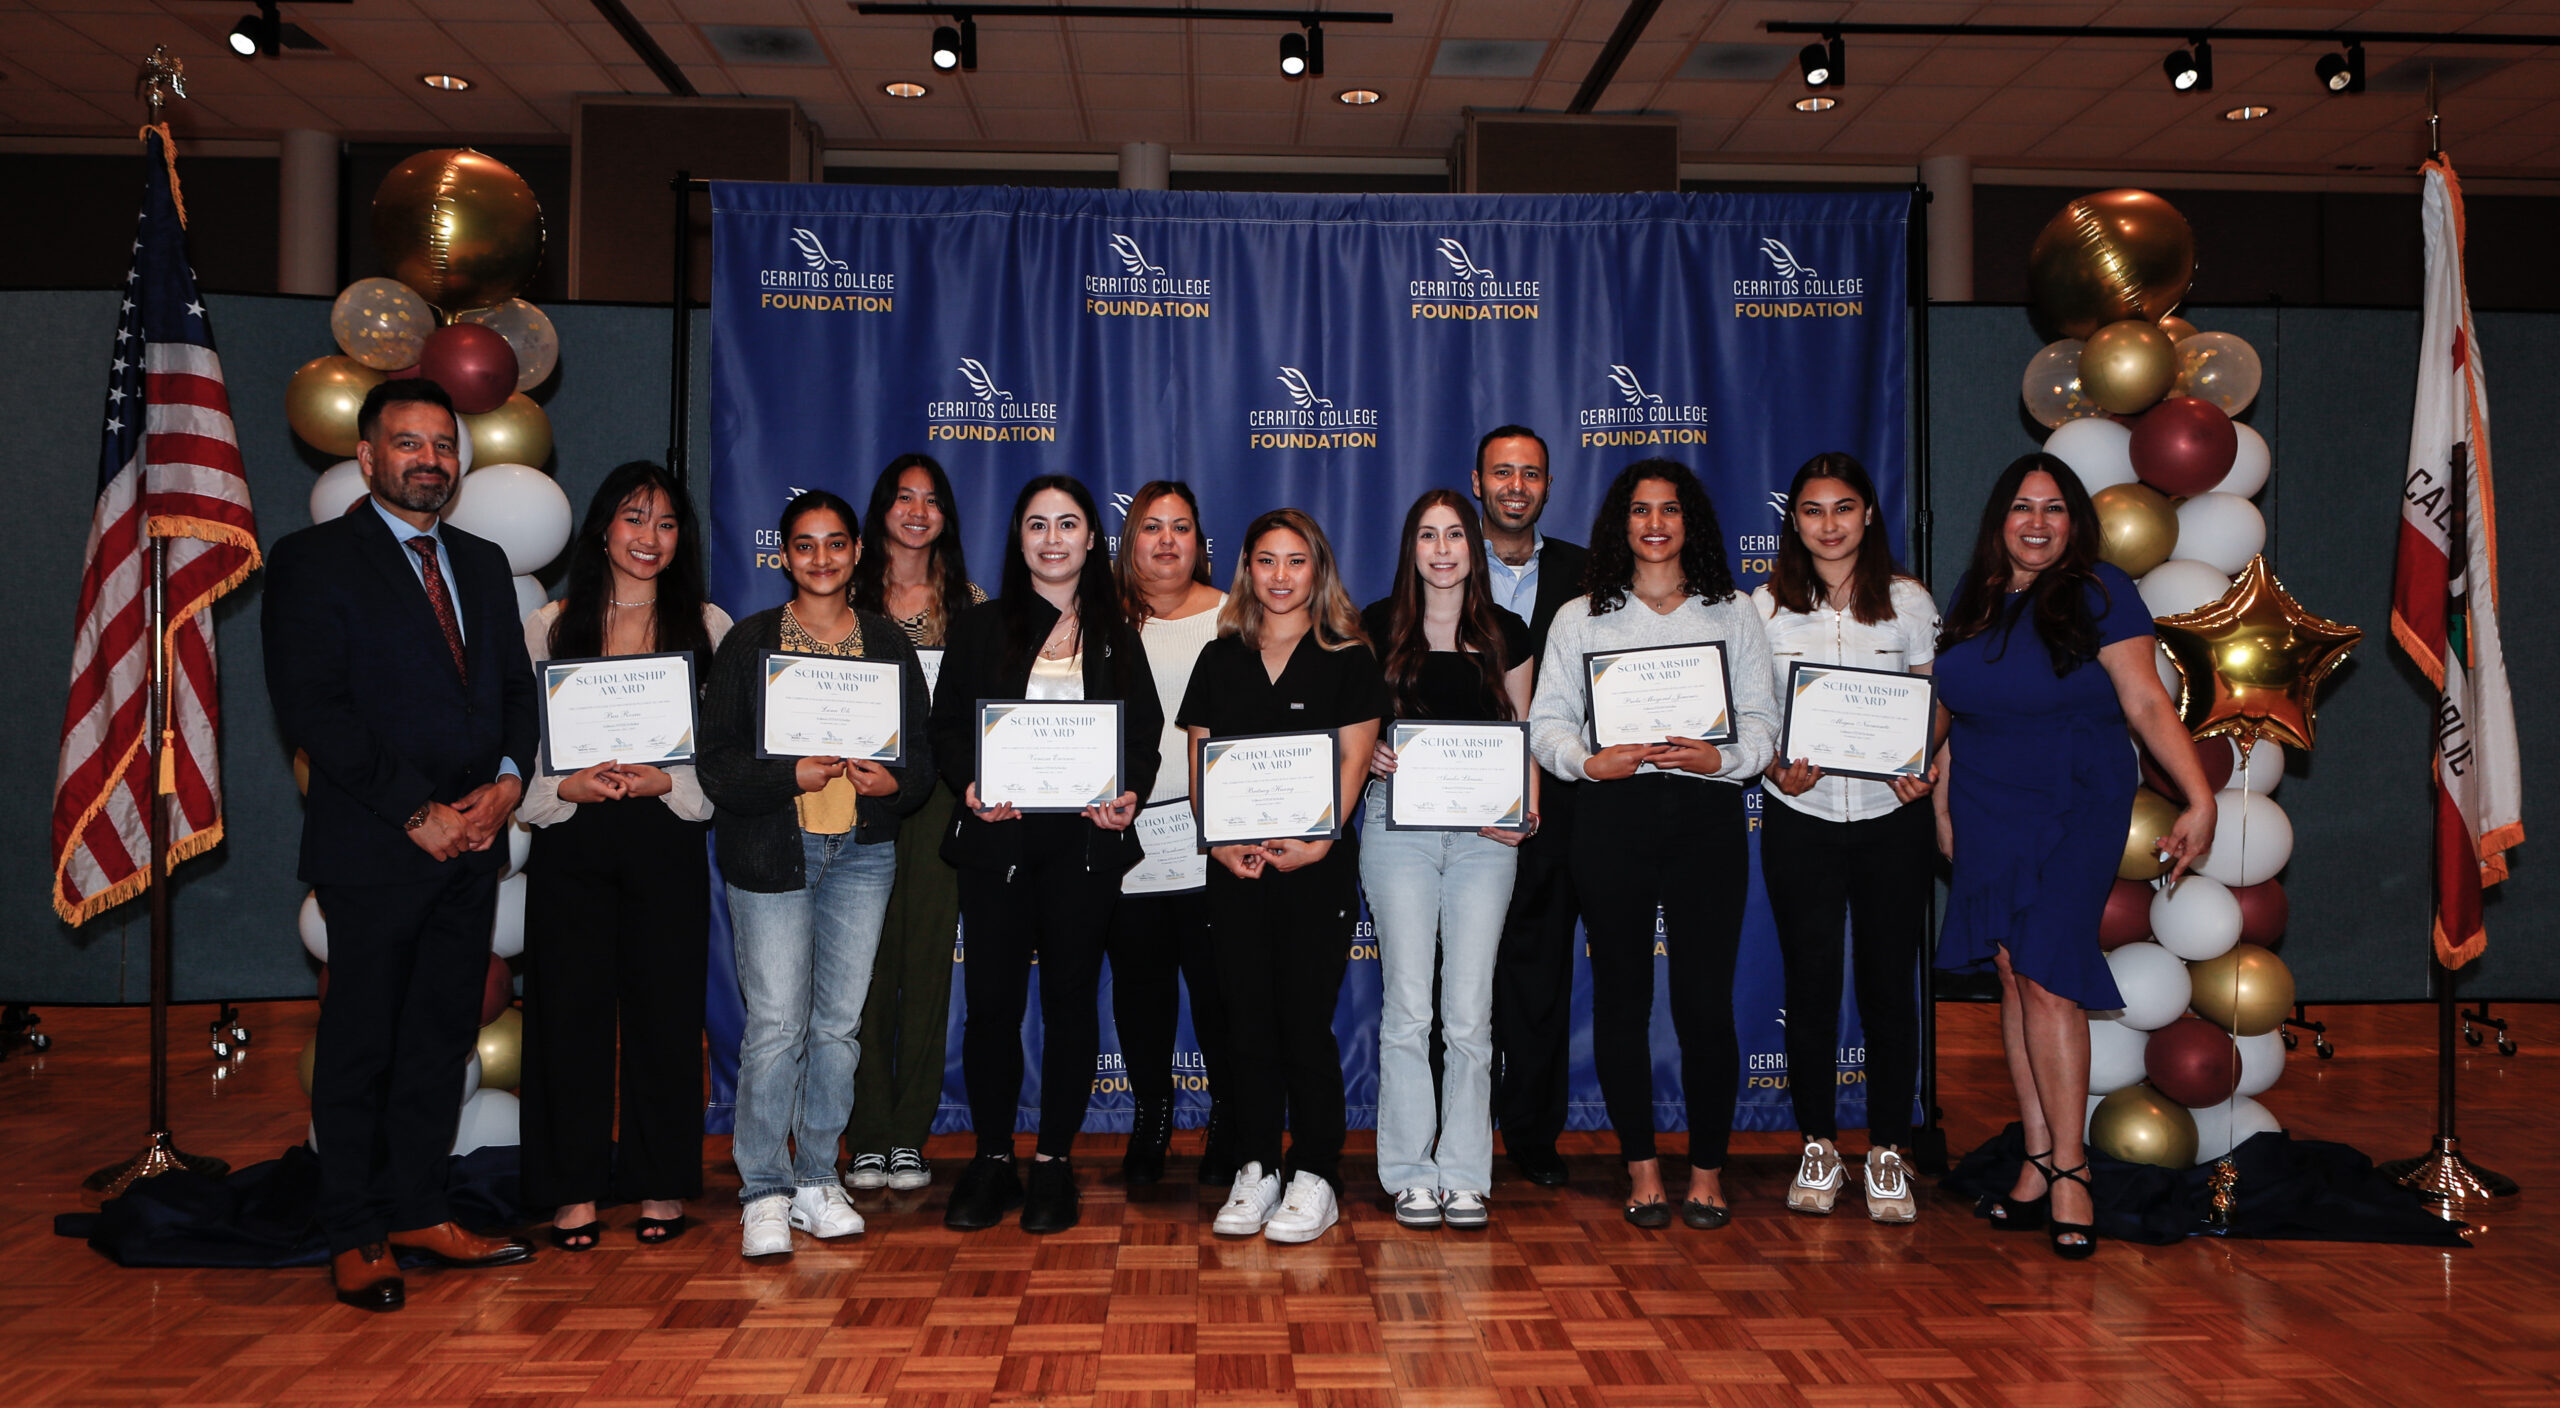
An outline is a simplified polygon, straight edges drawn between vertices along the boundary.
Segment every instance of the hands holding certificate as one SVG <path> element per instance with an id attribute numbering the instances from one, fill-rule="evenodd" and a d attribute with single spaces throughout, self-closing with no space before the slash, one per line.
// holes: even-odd
<path id="1" fill-rule="evenodd" d="M 1593 780 L 1614 780 L 1633 776 L 1642 765 L 1650 764 L 1658 769 L 1687 771 L 1703 776 L 1712 776 L 1722 767 L 1722 754 L 1715 744 L 1698 739 L 1675 736 L 1664 742 L 1648 744 L 1619 744 L 1600 749 L 1586 760 L 1583 771 Z"/>
<path id="2" fill-rule="evenodd" d="M 1079 812 L 1085 819 L 1106 830 L 1123 830 L 1132 824 L 1139 809 L 1139 800 L 1133 791 L 1125 791 L 1108 802 L 1088 805 Z M 1025 814 L 1009 801 L 991 807 L 983 805 L 973 781 L 968 788 L 963 802 L 979 820 L 992 823 L 1019 819 Z"/>
<path id="3" fill-rule="evenodd" d="M 581 805 L 593 803 L 664 796 L 672 789 L 672 780 L 662 768 L 642 763 L 624 764 L 609 759 L 560 777 L 556 788 L 562 800 Z"/>

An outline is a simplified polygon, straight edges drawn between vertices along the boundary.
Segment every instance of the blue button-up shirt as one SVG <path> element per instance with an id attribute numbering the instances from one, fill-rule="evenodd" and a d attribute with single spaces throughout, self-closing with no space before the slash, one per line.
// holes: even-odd
<path id="1" fill-rule="evenodd" d="M 1533 529 L 1532 551 L 1527 563 L 1518 567 L 1511 566 L 1488 549 L 1489 587 L 1495 604 L 1527 622 L 1533 618 L 1538 591 L 1539 571 L 1544 538 Z"/>

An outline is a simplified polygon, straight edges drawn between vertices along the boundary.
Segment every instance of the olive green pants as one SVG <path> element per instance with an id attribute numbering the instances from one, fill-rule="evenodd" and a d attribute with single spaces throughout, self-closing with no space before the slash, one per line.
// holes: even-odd
<path id="1" fill-rule="evenodd" d="M 897 839 L 896 874 L 860 1024 L 861 1052 L 854 1082 L 854 1104 L 845 1139 L 848 1152 L 885 1154 L 895 1148 L 922 1148 L 929 1133 L 943 1092 L 954 949 L 958 918 L 958 875 L 937 854 L 957 803 L 947 788 L 936 784 L 924 806 L 902 823 Z"/>

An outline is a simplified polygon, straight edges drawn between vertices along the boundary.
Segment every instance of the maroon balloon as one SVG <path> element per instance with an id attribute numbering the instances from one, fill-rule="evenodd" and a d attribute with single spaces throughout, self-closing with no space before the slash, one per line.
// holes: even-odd
<path id="1" fill-rule="evenodd" d="M 426 339 L 418 365 L 419 373 L 443 387 L 461 414 L 484 414 L 503 404 L 515 389 L 518 370 L 516 355 L 503 336 L 481 324 L 457 323 L 438 330 Z"/>
<path id="2" fill-rule="evenodd" d="M 2129 449 L 2133 469 L 2143 482 L 2165 494 L 2185 498 L 2209 491 L 2227 475 L 2237 454 L 2237 431 L 2227 415 L 2213 404 L 2193 397 L 2172 397 L 2147 410 L 2134 424 Z"/>
<path id="3" fill-rule="evenodd" d="M 2240 1054 L 2230 1034 L 2199 1017 L 2187 1016 L 2153 1032 L 2145 1047 L 2146 1074 L 2153 1087 L 2182 1106 L 2200 1108 L 2216 1105 L 2231 1097 L 2240 1076 Z"/>
<path id="4" fill-rule="evenodd" d="M 2109 893 L 2100 924 L 2099 935 L 2103 951 L 2148 939 L 2152 931 L 2149 911 L 2154 892 L 2150 885 L 2140 881 L 2117 879 Z"/>
<path id="5" fill-rule="evenodd" d="M 2209 791 L 2218 792 L 2228 785 L 2235 769 L 2236 760 L 2229 743 L 2218 737 L 2196 742 L 2195 747 Z M 2183 805 L 2187 799 L 2146 748 L 2139 752 L 2139 765 L 2145 784 L 2173 801 Z"/>
<path id="6" fill-rule="evenodd" d="M 2256 885 L 2232 888 L 2231 895 L 2239 903 L 2242 923 L 2241 942 L 2273 947 L 2280 942 L 2289 921 L 2289 903 L 2281 881 L 2272 879 Z"/>
<path id="7" fill-rule="evenodd" d="M 513 998 L 513 974 L 505 959 L 492 952 L 484 986 L 483 1001 L 478 1025 L 485 1026 L 496 1019 L 510 1004 Z"/>

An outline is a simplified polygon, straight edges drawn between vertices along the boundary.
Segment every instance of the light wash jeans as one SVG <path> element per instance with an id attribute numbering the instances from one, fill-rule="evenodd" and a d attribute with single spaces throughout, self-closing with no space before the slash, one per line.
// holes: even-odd
<path id="1" fill-rule="evenodd" d="M 741 1203 L 833 1182 L 839 1141 L 851 1112 L 860 1023 L 895 875 L 895 843 L 857 845 L 853 836 L 804 833 L 805 882 L 797 892 L 761 893 L 726 887 L 745 1022 L 740 1048 L 733 1153 L 742 1180 Z"/>
<path id="2" fill-rule="evenodd" d="M 1496 959 L 1517 866 L 1517 850 L 1472 832 L 1387 830 L 1383 783 L 1372 779 L 1359 855 L 1363 885 L 1376 933 L 1382 977 L 1377 1144 L 1379 1179 L 1391 1195 L 1409 1188 L 1487 1190 L 1491 1187 L 1491 1013 Z M 1435 956 L 1446 1055 L 1436 1121 L 1429 1053 Z"/>

